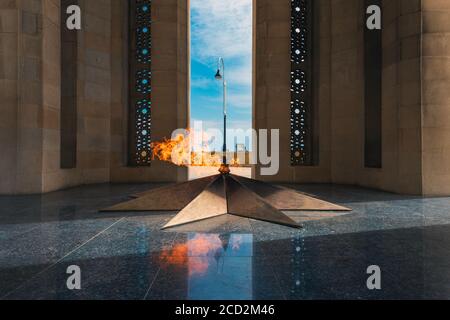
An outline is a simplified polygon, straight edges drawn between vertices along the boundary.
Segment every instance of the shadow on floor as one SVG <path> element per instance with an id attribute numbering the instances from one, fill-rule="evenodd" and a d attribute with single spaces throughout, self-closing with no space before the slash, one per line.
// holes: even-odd
<path id="1" fill-rule="evenodd" d="M 256 299 L 450 299 L 450 225 L 319 236 L 303 237 L 301 233 L 294 235 L 287 235 L 285 239 L 270 239 L 270 233 L 162 233 L 155 228 L 147 228 L 140 224 L 119 223 L 108 231 L 56 261 L 45 263 L 45 255 L 25 256 L 16 255 L 7 262 L 3 252 L 0 270 L 1 295 L 5 299 L 144 299 Z M 67 277 L 66 270 L 69 265 L 78 265 L 82 271 L 82 289 L 78 291 L 68 291 L 66 284 Z M 368 290 L 366 283 L 369 276 L 366 271 L 369 265 L 378 265 L 382 272 L 382 290 Z M 24 248 L 16 247 L 19 252 Z"/>

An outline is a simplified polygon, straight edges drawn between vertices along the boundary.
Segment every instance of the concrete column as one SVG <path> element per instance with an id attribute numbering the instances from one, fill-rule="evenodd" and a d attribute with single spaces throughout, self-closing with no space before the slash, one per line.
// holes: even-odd
<path id="1" fill-rule="evenodd" d="M 110 148 L 111 124 L 110 120 L 111 116 L 112 55 L 111 51 L 112 27 L 115 22 L 112 19 L 112 6 L 116 0 L 96 1 L 84 0 L 79 2 L 83 12 L 84 23 L 82 31 L 79 35 L 79 50 L 78 57 L 79 61 L 78 108 L 78 152 L 77 167 L 82 171 L 84 183 L 109 182 L 110 178 L 109 170 L 110 166 L 109 156 Z"/>
<path id="2" fill-rule="evenodd" d="M 289 53 L 290 1 L 255 1 L 255 17 L 254 128 L 281 129 L 281 172 L 275 177 L 255 177 L 266 180 L 289 182 L 322 182 L 360 185 L 402 193 L 422 194 L 422 87 L 421 68 L 421 0 L 399 0 L 383 1 L 382 129 L 383 149 L 383 165 L 381 169 L 370 169 L 364 167 L 364 125 L 365 121 L 364 80 L 364 47 L 365 9 L 364 0 L 322 0 L 315 3 L 314 37 L 316 44 L 313 51 L 314 75 L 313 79 L 314 105 L 318 118 L 315 129 L 319 136 L 319 163 L 313 167 L 291 167 L 289 159 L 289 140 L 290 64 Z"/>
<path id="3" fill-rule="evenodd" d="M 42 85 L 43 99 L 43 137 L 43 163 L 42 167 L 43 175 L 42 193 L 83 184 L 110 182 L 110 143 L 111 131 L 110 127 L 111 109 L 111 76 L 112 65 L 111 56 L 112 4 L 113 0 L 97 1 L 80 0 L 79 4 L 82 12 L 82 29 L 77 32 L 78 43 L 77 66 L 77 166 L 72 169 L 61 169 L 60 152 L 60 133 L 61 101 L 61 45 L 60 28 L 65 26 L 65 20 L 61 21 L 60 12 L 61 1 L 51 0 L 41 0 L 43 11 L 43 37 L 42 41 L 43 77 Z"/>
<path id="4" fill-rule="evenodd" d="M 159 141 L 165 138 L 170 138 L 173 131 L 180 128 L 187 128 L 189 124 L 189 85 L 189 44 L 189 0 L 153 0 L 152 5 L 152 127 L 152 141 Z M 127 167 L 126 159 L 128 134 L 127 121 L 129 108 L 127 98 L 128 77 L 127 62 L 129 58 L 127 48 L 127 29 L 126 7 L 123 2 L 115 0 L 113 4 L 113 14 L 115 26 L 112 33 L 113 77 L 113 81 L 111 126 L 113 133 L 111 144 L 111 181 L 116 182 L 168 182 L 183 181 L 187 179 L 187 168 L 179 168 L 169 163 L 154 161 L 150 167 L 135 168 Z"/>
<path id="5" fill-rule="evenodd" d="M 358 173 L 364 162 L 363 158 L 364 150 L 364 88 L 363 15 L 364 9 L 362 0 L 339 0 L 331 2 L 331 69 L 330 73 L 331 89 L 331 181 L 335 183 L 357 184 L 360 177 Z"/>
<path id="6" fill-rule="evenodd" d="M 363 0 L 343 1 L 331 1 L 332 9 L 332 46 L 331 91 L 332 117 L 331 121 L 332 133 L 332 177 L 331 182 L 366 186 L 400 193 L 415 194 L 422 194 L 421 150 L 422 146 L 421 135 L 421 95 L 420 50 L 421 16 L 419 0 L 407 1 L 397 0 L 383 1 L 382 62 L 382 168 L 378 169 L 364 167 L 364 119 L 365 115 L 364 86 L 365 77 L 364 70 L 364 34 L 365 23 L 364 19 L 365 7 Z"/>
<path id="7" fill-rule="evenodd" d="M 42 10 L 40 1 L 23 0 L 2 2 L 0 7 L 1 27 L 0 33 L 1 41 L 0 49 L 1 65 L 0 74 L 2 107 L 5 117 L 2 116 L 1 133 L 1 140 L 2 158 L 0 168 L 6 177 L 0 184 L 0 194 L 37 193 L 42 190 L 42 87 L 41 83 L 42 73 Z"/>
<path id="8" fill-rule="evenodd" d="M 330 48 L 330 2 L 326 0 L 313 1 L 315 13 L 312 23 L 314 27 L 314 37 L 313 54 L 314 74 L 313 81 L 310 85 L 314 86 L 313 93 L 318 120 L 315 129 L 320 141 L 319 160 L 317 166 L 307 167 L 291 167 L 290 150 L 290 105 L 291 99 L 290 88 L 290 74 L 291 70 L 290 51 L 291 1 L 287 0 L 278 1 L 260 0 L 255 0 L 253 5 L 254 15 L 254 71 L 253 83 L 254 87 L 253 102 L 254 129 L 280 129 L 280 172 L 275 176 L 261 176 L 258 165 L 255 169 L 255 178 L 262 180 L 276 182 L 328 182 L 330 178 Z"/>
<path id="9" fill-rule="evenodd" d="M 381 188 L 405 194 L 422 194 L 422 140 L 421 123 L 422 119 L 421 104 L 422 99 L 421 82 L 421 73 L 420 69 L 421 61 L 420 53 L 421 37 L 421 26 L 422 22 L 420 4 L 420 0 L 407 1 L 401 0 L 398 5 L 399 11 L 397 25 L 398 48 L 397 79 L 398 84 L 395 91 L 389 90 L 390 96 L 384 99 L 393 99 L 394 96 L 397 101 L 397 132 L 398 170 L 389 172 L 385 179 L 393 184 L 394 188 L 389 187 L 385 187 L 386 183 L 381 185 Z M 389 136 L 384 136 L 385 144 L 390 142 Z M 395 185 L 389 176 L 393 176 L 397 180 Z M 387 29 L 384 33 L 388 38 L 390 34 Z"/>
<path id="10" fill-rule="evenodd" d="M 450 2 L 443 0 L 422 0 L 423 29 L 422 68 L 422 88 L 423 92 L 422 107 L 423 118 L 422 123 L 422 131 L 423 151 L 422 156 L 423 166 L 423 193 L 427 195 L 450 195 L 450 189 Z"/>
<path id="11" fill-rule="evenodd" d="M 111 72 L 111 0 L 103 1 L 80 1 L 82 12 L 82 30 L 78 31 L 79 38 L 78 83 L 78 167 L 64 171 L 60 166 L 61 56 L 60 29 L 60 0 L 22 0 L 2 2 L 0 7 L 2 48 L 0 52 L 1 62 L 1 98 L 8 102 L 1 106 L 5 111 L 1 128 L 2 136 L 1 144 L 6 156 L 0 162 L 0 169 L 7 174 L 0 184 L 0 194 L 42 193 L 86 183 L 108 182 L 110 178 L 109 164 L 110 144 Z"/>
<path id="12" fill-rule="evenodd" d="M 10 1 L 6 2 L 0 2 L 0 95 L 2 102 L 0 105 L 0 112 L 2 115 L 0 118 L 0 148 L 3 154 L 0 160 L 0 172 L 2 172 L 2 179 L 0 179 L 0 194 L 10 194 L 15 192 L 17 165 L 17 107 L 19 102 L 18 97 L 18 45 L 19 23 L 19 10 L 17 1 Z"/>

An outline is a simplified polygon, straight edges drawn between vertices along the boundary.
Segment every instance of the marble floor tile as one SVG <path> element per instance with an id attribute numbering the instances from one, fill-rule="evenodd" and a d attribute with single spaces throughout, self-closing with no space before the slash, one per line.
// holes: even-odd
<path id="1" fill-rule="evenodd" d="M 358 187 L 323 185 L 288 185 L 296 189 L 330 201 L 345 205 L 354 210 L 349 214 L 318 214 L 303 212 L 287 212 L 293 219 L 303 224 L 303 229 L 294 229 L 239 217 L 225 216 L 163 231 L 160 229 L 177 213 L 171 212 L 147 213 L 131 213 L 127 212 L 105 213 L 98 210 L 128 199 L 130 195 L 160 186 L 159 184 L 121 185 L 101 184 L 70 189 L 40 196 L 0 197 L 0 299 L 112 299 L 116 300 L 163 299 L 275 299 L 450 299 L 450 198 L 426 198 L 402 196 Z M 372 265 L 380 266 L 382 274 L 382 290 L 367 289 L 367 268 Z M 67 285 L 69 266 L 78 266 L 81 271 L 81 290 L 69 290 Z"/>

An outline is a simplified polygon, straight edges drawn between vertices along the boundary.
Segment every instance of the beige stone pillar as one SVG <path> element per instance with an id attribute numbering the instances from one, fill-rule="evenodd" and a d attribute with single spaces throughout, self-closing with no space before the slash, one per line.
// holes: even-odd
<path id="1" fill-rule="evenodd" d="M 309 84 L 314 86 L 313 97 L 318 118 L 316 128 L 320 141 L 319 160 L 317 165 L 309 167 L 291 167 L 290 150 L 290 104 L 291 100 L 290 89 L 290 77 L 291 67 L 290 56 L 291 0 L 274 1 L 266 0 L 255 0 L 253 5 L 254 15 L 254 71 L 253 84 L 254 88 L 253 103 L 254 128 L 258 130 L 263 129 L 280 129 L 280 171 L 278 175 L 272 176 L 260 176 L 260 166 L 256 166 L 254 174 L 257 179 L 275 182 L 328 182 L 330 178 L 330 81 L 329 75 L 330 61 L 329 57 L 330 47 L 330 3 L 326 0 L 313 1 L 315 12 L 313 20 L 314 32 L 313 58 L 314 72 L 313 83 Z"/>
<path id="2" fill-rule="evenodd" d="M 423 193 L 427 195 L 450 195 L 450 189 L 450 2 L 443 0 L 422 0 L 423 29 L 422 66 L 422 86 L 423 93 L 422 108 L 423 118 L 422 122 L 423 142 L 423 152 L 422 156 L 423 166 Z"/>
<path id="3" fill-rule="evenodd" d="M 0 194 L 37 193 L 42 190 L 42 91 L 41 81 L 42 73 L 42 10 L 40 2 L 28 0 L 20 1 L 3 1 L 0 5 L 1 28 L 0 33 L 1 40 L 0 51 L 1 63 L 0 79 L 1 83 L 0 90 L 2 119 L 1 124 L 1 145 L 2 155 L 0 163 L 0 169 L 4 177 L 0 183 Z"/>
<path id="4" fill-rule="evenodd" d="M 0 179 L 0 194 L 9 194 L 15 192 L 17 165 L 17 107 L 19 102 L 18 97 L 18 45 L 19 23 L 19 9 L 16 1 L 0 2 L 0 95 L 2 102 L 0 105 L 0 112 L 2 115 L 0 118 L 0 150 L 2 150 L 2 156 L 0 160 L 0 172 L 2 172 L 2 179 Z"/>
<path id="5" fill-rule="evenodd" d="M 364 46 L 363 37 L 363 0 L 344 0 L 342 1 L 330 1 L 331 7 L 331 65 L 330 69 L 331 109 L 331 117 L 330 121 L 331 129 L 331 181 L 335 183 L 358 184 L 359 172 L 363 165 L 364 120 L 364 62 L 363 50 Z"/>
<path id="6" fill-rule="evenodd" d="M 323 0 L 315 2 L 313 62 L 314 74 L 312 83 L 314 95 L 314 108 L 318 116 L 315 129 L 319 137 L 319 161 L 314 167 L 291 167 L 289 158 L 290 128 L 289 120 L 290 84 L 289 34 L 290 1 L 275 1 L 256 0 L 255 8 L 254 128 L 281 128 L 281 172 L 275 177 L 255 177 L 266 180 L 289 182 L 325 182 L 366 186 L 401 193 L 422 194 L 422 104 L 421 51 L 421 0 L 403 1 L 399 0 L 383 1 L 383 19 L 382 114 L 383 164 L 381 169 L 366 168 L 364 164 L 365 104 L 364 43 L 365 9 L 364 0 Z"/>
<path id="7" fill-rule="evenodd" d="M 60 1 L 48 0 L 37 1 L 29 0 L 7 1 L 1 3 L 5 7 L 0 7 L 2 48 L 0 54 L 2 58 L 1 87 L 1 98 L 7 100 L 6 104 L 1 103 L 7 117 L 2 117 L 2 149 L 6 155 L 0 162 L 1 170 L 6 173 L 6 178 L 1 181 L 0 193 L 7 194 L 41 193 L 86 183 L 108 182 L 110 178 L 109 164 L 110 144 L 111 76 L 111 1 L 80 1 L 82 12 L 82 30 L 77 31 L 79 39 L 78 48 L 78 131 L 77 164 L 76 168 L 67 170 L 61 169 L 60 156 L 61 67 L 60 16 Z"/>
<path id="8" fill-rule="evenodd" d="M 42 193 L 83 184 L 110 182 L 110 142 L 111 133 L 110 124 L 112 103 L 111 102 L 111 83 L 112 63 L 111 44 L 112 40 L 111 33 L 113 23 L 111 13 L 113 0 L 99 1 L 79 0 L 82 16 L 82 29 L 77 32 L 77 68 L 77 156 L 76 167 L 72 169 L 61 169 L 60 153 L 61 143 L 60 137 L 61 121 L 61 89 L 64 84 L 61 80 L 61 42 L 60 28 L 65 26 L 65 20 L 61 21 L 60 16 L 60 1 L 41 0 L 43 11 L 43 37 L 42 42 L 43 78 L 42 85 L 43 99 L 42 104 L 43 116 L 42 121 L 43 137 Z"/>
<path id="9" fill-rule="evenodd" d="M 332 177 L 331 182 L 364 186 L 401 193 L 414 194 L 422 194 L 421 153 L 421 108 L 420 45 L 421 22 L 420 1 L 383 1 L 382 16 L 383 21 L 382 42 L 382 167 L 378 169 L 366 168 L 364 164 L 364 119 L 365 115 L 364 86 L 365 77 L 364 68 L 364 0 L 353 0 L 349 1 L 332 1 L 332 45 L 331 92 L 332 116 L 331 121 L 332 135 Z"/>
<path id="10" fill-rule="evenodd" d="M 189 0 L 153 0 L 152 5 L 152 137 L 153 142 L 166 138 L 170 138 L 173 131 L 180 128 L 187 128 L 189 123 L 189 27 Z M 187 180 L 187 168 L 176 168 L 173 164 L 156 161 L 152 163 L 151 167 L 143 167 L 139 168 L 127 167 L 127 152 L 128 130 L 127 125 L 128 109 L 127 98 L 128 90 L 127 61 L 128 57 L 127 46 L 127 29 L 126 6 L 121 0 L 114 0 L 112 12 L 114 20 L 112 50 L 113 60 L 112 103 L 111 126 L 112 130 L 111 153 L 111 182 L 171 182 Z"/>

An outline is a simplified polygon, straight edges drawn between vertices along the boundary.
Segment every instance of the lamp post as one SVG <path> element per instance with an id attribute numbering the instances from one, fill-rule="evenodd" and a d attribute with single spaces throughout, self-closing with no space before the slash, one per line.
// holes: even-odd
<path id="1" fill-rule="evenodd" d="M 215 79 L 223 82 L 223 106 L 224 128 L 224 132 L 223 155 L 223 162 L 220 171 L 221 173 L 226 174 L 230 173 L 229 167 L 227 163 L 227 146 L 226 142 L 227 136 L 227 84 L 225 76 L 225 65 L 224 60 L 221 56 L 218 61 L 218 69 L 216 74 Z"/>

